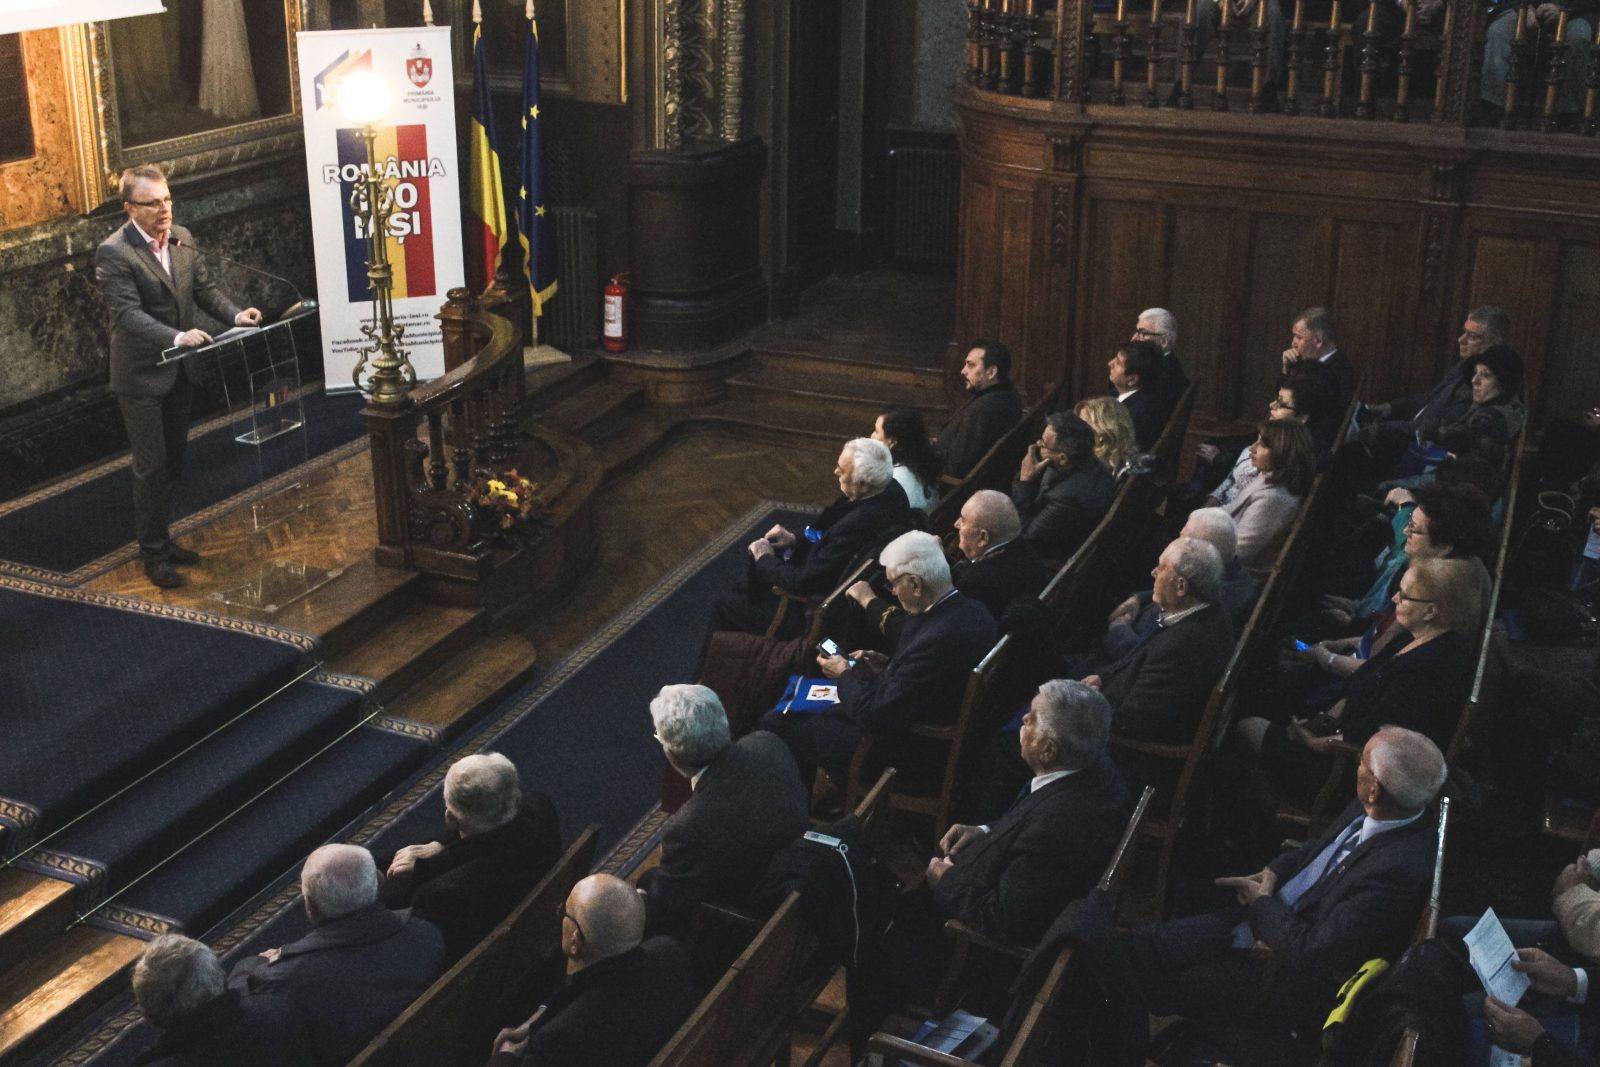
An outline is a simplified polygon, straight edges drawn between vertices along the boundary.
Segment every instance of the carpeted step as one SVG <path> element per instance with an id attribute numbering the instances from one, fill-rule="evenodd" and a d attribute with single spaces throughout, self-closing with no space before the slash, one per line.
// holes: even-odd
<path id="1" fill-rule="evenodd" d="M 360 727 L 124 892 L 91 920 L 106 929 L 149 934 L 149 917 L 170 921 L 193 933 L 201 933 L 289 868 L 394 787 L 426 757 L 431 744 L 418 738 L 373 726 Z"/>
<path id="2" fill-rule="evenodd" d="M 80 883 L 96 878 L 95 895 L 114 893 L 358 722 L 364 694 L 356 689 L 307 680 L 287 688 L 90 815 L 61 832 L 17 863 L 26 869 Z M 90 876 L 75 859 L 91 861 L 96 871 Z"/>

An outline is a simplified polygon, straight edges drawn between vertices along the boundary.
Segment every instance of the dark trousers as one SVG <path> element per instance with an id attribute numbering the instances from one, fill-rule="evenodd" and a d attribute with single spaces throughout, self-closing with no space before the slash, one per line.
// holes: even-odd
<path id="1" fill-rule="evenodd" d="M 181 370 L 170 393 L 160 397 L 118 395 L 117 399 L 131 447 L 134 490 L 135 531 L 141 555 L 148 559 L 161 558 L 170 540 L 169 519 L 173 493 L 181 477 L 187 439 L 192 390 L 187 376 Z"/>
<path id="2" fill-rule="evenodd" d="M 800 767 L 803 781 L 810 783 L 816 768 L 822 767 L 836 783 L 845 784 L 855 751 L 863 735 L 860 727 L 845 715 L 835 712 L 781 714 L 775 711 L 768 711 L 761 720 L 761 728 L 774 733 L 784 740 Z"/>

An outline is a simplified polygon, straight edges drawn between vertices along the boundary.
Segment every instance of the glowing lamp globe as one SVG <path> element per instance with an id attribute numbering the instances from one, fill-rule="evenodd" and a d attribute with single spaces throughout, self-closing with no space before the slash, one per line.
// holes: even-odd
<path id="1" fill-rule="evenodd" d="M 384 119 L 388 113 L 390 98 L 388 86 L 382 77 L 368 69 L 356 69 L 340 80 L 337 90 L 337 102 L 341 112 L 348 121 L 359 124 L 374 124 Z"/>

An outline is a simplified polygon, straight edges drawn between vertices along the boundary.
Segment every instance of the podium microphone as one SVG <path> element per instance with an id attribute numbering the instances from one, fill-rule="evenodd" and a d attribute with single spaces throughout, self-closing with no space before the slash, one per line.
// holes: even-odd
<path id="1" fill-rule="evenodd" d="M 174 235 L 171 243 L 176 247 L 186 247 L 198 254 L 212 258 L 288 286 L 297 298 L 295 303 L 285 310 L 280 317 L 281 321 L 299 313 L 317 310 L 318 304 L 316 300 L 306 298 L 295 283 L 287 278 L 199 246 Z"/>

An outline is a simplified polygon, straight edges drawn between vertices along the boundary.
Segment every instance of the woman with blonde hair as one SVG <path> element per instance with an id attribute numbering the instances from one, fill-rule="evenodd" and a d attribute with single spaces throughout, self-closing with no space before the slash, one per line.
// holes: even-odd
<path id="1" fill-rule="evenodd" d="M 1114 477 L 1120 478 L 1135 457 L 1139 454 L 1132 419 L 1127 408 L 1114 397 L 1102 396 L 1083 400 L 1076 405 L 1075 412 L 1093 430 L 1095 439 L 1094 454 Z"/>

